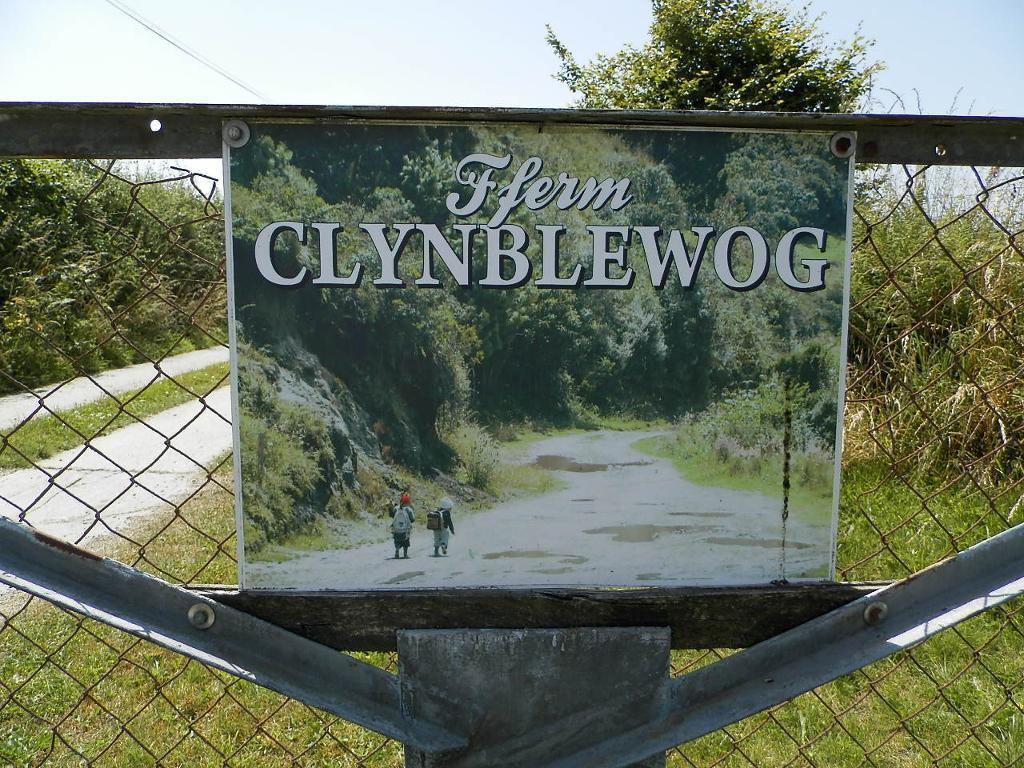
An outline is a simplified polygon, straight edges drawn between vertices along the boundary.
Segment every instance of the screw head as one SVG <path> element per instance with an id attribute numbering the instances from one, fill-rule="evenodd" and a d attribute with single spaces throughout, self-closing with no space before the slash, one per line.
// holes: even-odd
<path id="1" fill-rule="evenodd" d="M 191 606 L 187 613 L 187 617 L 191 625 L 196 628 L 202 630 L 210 629 L 216 620 L 216 615 L 212 607 L 203 603 L 198 603 Z"/>
<path id="2" fill-rule="evenodd" d="M 240 127 L 236 125 L 229 125 L 226 132 L 227 137 L 232 140 L 236 141 L 242 137 L 242 131 Z"/>
<path id="3" fill-rule="evenodd" d="M 866 624 L 873 626 L 878 624 L 886 618 L 888 611 L 888 607 L 886 603 L 880 601 L 876 601 L 868 604 L 864 609 L 863 618 Z"/>

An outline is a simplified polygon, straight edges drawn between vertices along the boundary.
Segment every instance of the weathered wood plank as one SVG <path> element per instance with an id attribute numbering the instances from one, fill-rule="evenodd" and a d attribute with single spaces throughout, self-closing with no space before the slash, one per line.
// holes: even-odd
<path id="1" fill-rule="evenodd" d="M 608 626 L 668 626 L 672 631 L 672 648 L 748 647 L 848 603 L 879 588 L 883 584 L 839 583 L 731 588 L 668 588 L 608 590 L 556 590 L 460 589 L 446 590 L 354 592 L 239 591 L 222 587 L 202 587 L 197 590 L 215 600 L 247 612 L 323 644 L 343 650 L 396 650 L 398 629 L 507 628 L 558 628 Z"/>
<path id="2" fill-rule="evenodd" d="M 503 109 L 422 107 L 160 104 L 74 103 L 0 103 L 0 156 L 74 158 L 211 158 L 221 156 L 221 121 L 228 119 L 283 121 L 293 120 L 352 121 L 526 122 L 545 125 L 576 124 L 819 131 L 855 131 L 858 162 L 957 165 L 1019 165 L 1024 163 L 1024 119 L 1005 117 L 631 110 Z M 154 117 L 162 122 L 161 130 L 153 133 L 148 126 Z"/>

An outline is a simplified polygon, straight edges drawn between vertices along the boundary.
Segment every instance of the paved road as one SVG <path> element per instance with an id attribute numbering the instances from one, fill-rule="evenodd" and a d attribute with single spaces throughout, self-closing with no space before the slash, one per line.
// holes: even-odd
<path id="1" fill-rule="evenodd" d="M 776 579 L 827 578 L 830 564 L 829 525 L 809 525 L 790 515 L 785 542 L 785 567 L 782 563 L 781 497 L 773 498 L 757 493 L 695 485 L 682 478 L 671 463 L 642 454 L 631 445 L 652 433 L 605 431 L 561 436 L 536 443 L 522 459 L 526 463 L 548 455 L 547 465 L 565 467 L 554 472 L 566 483 L 562 490 L 500 504 L 490 510 L 456 517 L 448 558 L 432 558 L 432 534 L 424 529 L 425 507 L 420 506 L 409 559 L 393 560 L 390 540 L 321 552 L 302 552 L 286 562 L 249 563 L 246 572 L 246 586 L 317 589 L 410 588 L 473 586 L 633 586 L 765 583 Z"/>
<path id="2" fill-rule="evenodd" d="M 29 418 L 67 410 L 107 397 L 108 393 L 117 394 L 138 389 L 163 376 L 175 376 L 228 360 L 228 349 L 221 347 L 185 353 L 167 358 L 160 362 L 159 370 L 151 363 L 144 363 L 120 369 L 103 372 L 90 377 L 82 377 L 63 383 L 40 388 L 34 393 L 23 393 L 0 398 L 0 430 L 5 430 Z M 40 402 L 41 398 L 46 403 L 44 408 Z"/>
<path id="3" fill-rule="evenodd" d="M 85 542 L 112 529 L 128 532 L 136 518 L 173 507 L 206 479 L 204 466 L 212 468 L 212 461 L 232 447 L 229 388 L 223 387 L 205 398 L 206 406 L 196 400 L 149 417 L 144 424 L 134 424 L 92 441 L 90 445 L 72 449 L 40 462 L 40 467 L 0 473 L 0 515 L 17 520 L 21 516 L 38 529 L 65 540 Z M 96 521 L 98 511 L 102 524 Z"/>

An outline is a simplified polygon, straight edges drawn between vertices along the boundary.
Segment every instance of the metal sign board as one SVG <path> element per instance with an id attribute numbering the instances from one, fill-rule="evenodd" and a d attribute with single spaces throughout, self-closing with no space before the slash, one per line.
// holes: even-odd
<path id="1" fill-rule="evenodd" d="M 730 585 L 833 578 L 849 277 L 851 134 L 500 122 L 496 121 L 230 122 L 225 126 L 231 341 L 242 588 L 357 589 Z"/>

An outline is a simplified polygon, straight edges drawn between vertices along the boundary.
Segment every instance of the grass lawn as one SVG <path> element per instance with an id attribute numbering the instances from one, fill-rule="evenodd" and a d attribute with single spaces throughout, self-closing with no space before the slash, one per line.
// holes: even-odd
<path id="1" fill-rule="evenodd" d="M 13 596 L 3 598 L 5 622 L 0 630 L 0 764 L 76 767 L 86 762 L 119 768 L 166 765 L 272 768 L 278 766 L 397 768 L 403 764 L 401 747 L 374 734 L 91 621 L 83 621 L 39 601 Z M 671 768 L 725 766 L 771 768 L 787 766 L 927 768 L 932 765 L 973 768 L 1017 765 L 1024 757 L 1024 627 L 1018 602 L 974 619 L 911 650 L 669 753 Z M 840 522 L 840 571 L 846 579 L 890 578 L 935 561 L 952 546 L 932 515 L 964 545 L 992 534 L 1011 505 L 1011 498 L 922 480 L 913 489 L 888 482 L 880 468 L 860 464 L 845 471 Z M 104 552 L 170 580 L 197 583 L 235 582 L 234 515 L 231 494 L 211 484 L 176 513 L 158 515 L 132 531 L 134 540 L 145 543 L 145 557 L 128 541 L 108 539 Z M 674 672 L 682 673 L 711 662 L 730 650 L 673 652 Z M 365 654 L 360 657 L 391 670 L 397 665 L 393 654 Z M 230 488 L 230 464 L 225 460 L 215 479 Z M 880 531 L 900 558 L 881 547 Z"/>
<path id="2" fill-rule="evenodd" d="M 916 647 L 844 677 L 771 711 L 697 740 L 669 758 L 669 766 L 795 766 L 929 768 L 933 766 L 977 768 L 1024 765 L 1024 600 L 1018 600 L 979 616 Z M 844 467 L 840 500 L 838 571 L 841 580 L 877 580 L 903 577 L 1004 529 L 1017 494 L 920 477 L 894 481 L 884 467 L 865 462 Z M 723 651 L 674 651 L 673 666 L 679 673 L 714 661 Z M 735 742 L 742 751 L 729 754 Z"/>
<path id="3" fill-rule="evenodd" d="M 208 394 L 227 383 L 228 363 L 222 363 L 177 376 L 172 380 L 164 379 L 138 390 L 120 395 L 116 399 L 108 397 L 59 414 L 36 417 L 5 435 L 0 435 L 0 469 L 27 467 L 36 461 L 44 459 L 152 415 Z"/>
<path id="4" fill-rule="evenodd" d="M 83 620 L 40 601 L 17 594 L 0 597 L 4 621 L 0 625 L 0 765 L 24 766 L 45 765 L 77 768 L 87 762 L 109 768 L 141 768 L 155 765 L 200 767 L 229 765 L 244 768 L 272 768 L 297 765 L 290 755 L 303 755 L 300 765 L 388 767 L 402 765 L 400 746 L 363 729 L 201 665 L 93 621 Z M 137 545 L 108 537 L 101 551 L 168 580 L 198 583 L 236 583 L 233 497 L 212 483 L 175 513 L 161 513 L 132 530 L 134 540 L 146 543 L 144 557 L 139 557 Z M 393 654 L 360 654 L 361 658 L 384 667 L 395 667 Z M 221 484 L 231 487 L 229 458 L 215 476 Z"/>

